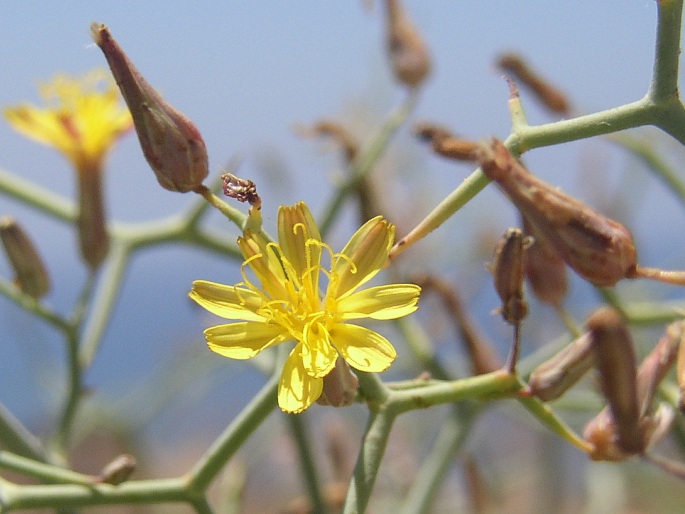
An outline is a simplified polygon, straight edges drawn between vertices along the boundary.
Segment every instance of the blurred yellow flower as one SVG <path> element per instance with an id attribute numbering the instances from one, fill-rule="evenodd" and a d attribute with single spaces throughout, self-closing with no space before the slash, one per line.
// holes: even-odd
<path id="1" fill-rule="evenodd" d="M 247 229 L 238 242 L 245 259 L 243 266 L 243 282 L 232 286 L 205 281 L 194 282 L 190 297 L 209 311 L 222 317 L 241 321 L 208 328 L 205 333 L 210 349 L 224 356 L 236 359 L 249 359 L 265 349 L 289 340 L 297 342 L 287 359 L 281 375 L 278 392 L 278 404 L 284 412 L 298 413 L 306 409 L 322 394 L 323 378 L 334 369 L 338 354 L 351 366 L 363 372 L 381 372 L 388 368 L 396 356 L 395 349 L 385 337 L 367 328 L 346 322 L 367 317 L 378 320 L 396 319 L 416 311 L 421 288 L 412 284 L 398 284 L 377 286 L 358 291 L 359 287 L 371 280 L 383 267 L 394 239 L 395 227 L 379 216 L 368 221 L 353 236 L 341 252 L 336 254 L 321 240 L 318 228 L 306 204 L 301 202 L 293 206 L 282 206 L 278 213 L 278 243 L 269 242 L 257 233 Z M 331 255 L 331 270 L 323 268 L 321 260 L 324 249 Z M 246 270 L 249 266 L 261 285 L 257 285 L 248 278 Z M 325 295 L 320 289 L 322 274 L 327 284 Z"/>
<path id="2" fill-rule="evenodd" d="M 51 82 L 43 84 L 39 87 L 40 94 L 46 103 L 45 107 L 23 104 L 3 109 L 4 115 L 12 127 L 20 133 L 43 144 L 54 147 L 66 156 L 80 173 L 100 171 L 105 157 L 120 136 L 132 128 L 132 120 L 129 112 L 120 100 L 120 95 L 115 83 L 104 70 L 96 70 L 80 78 L 58 75 Z"/>

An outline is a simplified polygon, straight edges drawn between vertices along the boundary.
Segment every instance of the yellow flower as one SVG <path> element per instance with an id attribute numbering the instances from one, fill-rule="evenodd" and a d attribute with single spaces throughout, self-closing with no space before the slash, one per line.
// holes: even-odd
<path id="1" fill-rule="evenodd" d="M 27 104 L 4 109 L 4 115 L 15 130 L 28 137 L 43 144 L 54 147 L 66 156 L 80 173 L 96 171 L 101 171 L 104 158 L 119 137 L 133 127 L 130 112 L 122 105 L 116 85 L 104 70 L 96 70 L 81 78 L 74 78 L 64 75 L 57 76 L 50 82 L 40 86 L 40 93 L 47 106 L 43 108 Z"/>
<path id="2" fill-rule="evenodd" d="M 353 236 L 341 252 L 335 255 L 321 239 L 318 228 L 306 204 L 301 202 L 293 206 L 282 206 L 278 213 L 278 243 L 270 242 L 251 230 L 246 230 L 238 243 L 246 260 L 243 265 L 243 282 L 232 286 L 203 281 L 194 282 L 190 297 L 211 312 L 225 318 L 243 321 L 208 328 L 205 333 L 210 349 L 224 356 L 236 359 L 249 359 L 265 349 L 290 340 L 297 341 L 285 363 L 279 383 L 278 402 L 283 411 L 296 413 L 304 410 L 321 396 L 324 377 L 334 369 L 338 354 L 351 366 L 363 372 L 381 372 L 388 368 L 396 356 L 395 349 L 386 338 L 374 331 L 348 322 L 364 318 L 379 320 L 395 319 L 416 311 L 420 288 L 412 284 L 398 284 L 377 286 L 358 291 L 359 287 L 371 280 L 383 267 L 394 239 L 394 226 L 379 216 L 365 223 Z M 323 268 L 321 261 L 324 250 L 332 256 L 330 270 Z M 246 270 L 249 266 L 260 283 L 260 288 L 248 279 Z M 321 293 L 321 282 L 327 282 L 325 295 Z"/>

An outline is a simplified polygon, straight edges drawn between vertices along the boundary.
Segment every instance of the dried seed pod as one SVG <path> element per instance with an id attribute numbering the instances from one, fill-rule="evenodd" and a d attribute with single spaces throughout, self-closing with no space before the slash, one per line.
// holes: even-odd
<path id="1" fill-rule="evenodd" d="M 500 56 L 497 65 L 504 71 L 509 73 L 531 90 L 544 106 L 553 112 L 566 115 L 570 110 L 570 106 L 566 95 L 557 88 L 549 83 L 542 77 L 531 69 L 521 56 L 511 53 Z"/>
<path id="2" fill-rule="evenodd" d="M 522 216 L 524 233 L 532 239 L 532 243 L 524 253 L 523 263 L 525 276 L 533 292 L 538 299 L 560 309 L 568 290 L 568 285 L 566 265 L 543 236 L 537 235 L 537 231 L 524 215 Z"/>
<path id="3" fill-rule="evenodd" d="M 593 349 L 593 341 L 590 333 L 585 333 L 565 347 L 553 357 L 536 367 L 531 374 L 528 381 L 528 392 L 543 401 L 550 401 L 559 397 L 579 380 L 595 363 L 595 357 Z"/>
<path id="4" fill-rule="evenodd" d="M 397 80 L 413 88 L 420 86 L 430 73 L 431 65 L 428 49 L 423 39 L 406 13 L 399 0 L 386 0 L 387 14 L 387 36 L 389 56 L 394 74 Z"/>
<path id="5" fill-rule="evenodd" d="M 494 279 L 495 288 L 502 302 L 501 313 L 503 317 L 508 323 L 516 325 L 527 316 L 527 303 L 524 298 L 523 289 L 523 255 L 526 243 L 523 233 L 519 228 L 510 228 L 503 235 L 498 242 L 492 262 L 489 267 Z"/>
<path id="6" fill-rule="evenodd" d="M 639 427 L 640 413 L 637 390 L 636 359 L 631 338 L 624 321 L 616 310 L 609 308 L 601 308 L 590 317 L 587 324 L 592 339 L 602 392 L 606 398 L 619 437 L 617 443 L 621 449 L 630 454 L 638 454 L 644 450 L 645 441 Z"/>
<path id="7" fill-rule="evenodd" d="M 147 82 L 130 61 L 104 24 L 93 23 L 91 27 L 92 36 L 96 44 L 101 48 L 132 115 L 136 131 L 145 157 L 153 170 L 160 185 L 166 189 L 179 192 L 187 192 L 199 188 L 209 172 L 207 151 L 202 136 L 193 122 L 165 101 Z"/>
<path id="8" fill-rule="evenodd" d="M 7 216 L 0 219 L 0 238 L 11 265 L 15 273 L 15 284 L 21 291 L 37 300 L 49 292 L 51 285 L 49 274 L 36 248 L 27 234 L 14 218 Z"/>
<path id="9" fill-rule="evenodd" d="M 481 147 L 480 163 L 484 174 L 499 185 L 519 210 L 533 226 L 537 234 L 573 269 L 582 277 L 597 286 L 611 286 L 623 278 L 633 277 L 637 266 L 636 253 L 631 233 L 622 225 L 598 213 L 582 203 L 532 175 L 508 150 L 501 141 L 494 139 L 491 143 Z"/>

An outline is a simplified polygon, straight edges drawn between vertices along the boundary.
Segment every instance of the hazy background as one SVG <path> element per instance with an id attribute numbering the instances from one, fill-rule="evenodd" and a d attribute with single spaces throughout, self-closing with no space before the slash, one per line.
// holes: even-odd
<path id="1" fill-rule="evenodd" d="M 331 181 L 344 170 L 339 153 L 325 142 L 300 138 L 293 129 L 324 117 L 341 119 L 362 139 L 406 94 L 393 82 L 385 57 L 384 18 L 380 4 L 311 1 L 195 2 L 88 1 L 54 2 L 0 2 L 0 105 L 39 100 L 35 85 L 59 73 L 82 74 L 106 62 L 89 37 L 90 22 L 104 22 L 145 77 L 166 99 L 195 121 L 207 144 L 214 175 L 231 157 L 242 157 L 239 174 L 256 181 L 263 197 L 265 225 L 273 229 L 277 206 L 304 199 L 319 214 L 329 197 Z M 431 49 L 434 69 L 411 120 L 433 120 L 469 137 L 508 136 L 507 86 L 493 64 L 499 52 L 515 50 L 566 92 L 579 112 L 592 112 L 642 98 L 649 84 L 654 48 L 656 8 L 654 1 L 511 2 L 435 0 L 430 2 L 406 1 L 406 6 Z M 104 398 L 116 398 L 175 352 L 207 353 L 201 330 L 216 321 L 193 307 L 186 298 L 192 280 L 202 278 L 231 284 L 239 279 L 236 268 L 213 255 L 185 248 L 159 247 L 136 255 L 98 357 L 85 382 Z M 636 234 L 642 263 L 683 268 L 682 213 L 666 190 L 628 157 L 615 151 L 608 143 L 595 140 L 536 150 L 524 156 L 532 171 L 629 224 Z M 403 258 L 407 270 L 421 271 L 425 266 L 457 282 L 492 337 L 508 345 L 508 329 L 489 313 L 497 304 L 484 268 L 494 239 L 516 220 L 510 207 L 493 186 Z M 0 401 L 32 428 L 40 429 L 55 409 L 55 390 L 63 385 L 64 354 L 60 338 L 0 297 Z M 471 171 L 470 167 L 442 161 L 414 141 L 406 127 L 399 132 L 378 174 L 394 181 L 379 193 L 401 235 L 407 232 Z M 214 438 L 263 383 L 248 365 L 223 360 L 218 370 L 183 393 L 150 430 L 150 440 L 181 440 L 190 433 L 199 440 Z M 121 140 L 108 162 L 106 177 L 108 208 L 111 220 L 151 220 L 176 212 L 194 198 L 161 190 L 144 160 L 133 133 Z M 35 213 L 0 195 L 0 215 L 13 214 L 28 228 L 47 260 L 55 286 L 46 300 L 59 312 L 68 312 L 85 277 L 71 228 Z M 53 150 L 25 139 L 0 121 L 0 166 L 72 198 L 74 183 L 69 164 Z M 529 337 L 541 344 L 561 331 L 558 321 L 542 306 L 531 314 L 544 328 Z M 524 92 L 523 102 L 532 124 L 554 121 Z M 677 160 L 683 153 L 676 144 L 647 129 L 646 134 Z M 676 297 L 678 290 L 641 284 L 638 294 Z M 351 222 L 341 225 L 332 238 L 337 248 L 354 230 Z M 210 222 L 234 239 L 238 230 L 214 215 Z M 589 287 L 575 282 L 571 300 L 589 298 Z M 581 319 L 593 305 L 570 303 L 570 309 Z M 0 274 L 10 275 L 6 261 L 0 257 Z M 478 265 L 460 266 L 468 257 Z"/>

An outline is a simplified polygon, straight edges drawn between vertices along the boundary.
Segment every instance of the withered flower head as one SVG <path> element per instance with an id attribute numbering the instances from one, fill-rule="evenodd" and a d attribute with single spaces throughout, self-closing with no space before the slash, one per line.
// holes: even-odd
<path id="1" fill-rule="evenodd" d="M 138 137 L 144 154 L 162 187 L 171 191 L 186 192 L 194 190 L 200 186 L 208 174 L 208 158 L 205 144 L 196 126 L 185 116 L 165 101 L 147 82 L 134 66 L 114 39 L 105 25 L 95 23 L 91 25 L 92 38 L 104 53 L 114 77 L 131 112 Z"/>
<path id="2" fill-rule="evenodd" d="M 386 0 L 387 12 L 387 27 L 388 49 L 393 70 L 397 80 L 411 87 L 418 87 L 430 73 L 431 65 L 428 48 L 401 4 L 399 0 Z"/>
<path id="3" fill-rule="evenodd" d="M 493 139 L 491 143 L 482 146 L 479 160 L 484 174 L 497 183 L 523 215 L 533 225 L 537 239 L 544 238 L 549 246 L 573 269 L 582 277 L 597 286 L 612 286 L 621 279 L 635 276 L 636 263 L 636 252 L 630 232 L 622 225 L 600 214 L 581 202 L 563 193 L 556 188 L 533 176 L 508 150 L 500 140 Z"/>

